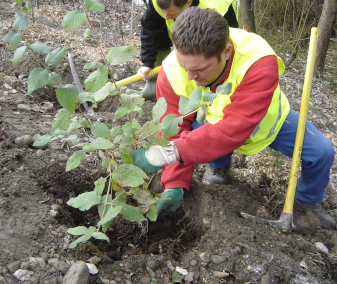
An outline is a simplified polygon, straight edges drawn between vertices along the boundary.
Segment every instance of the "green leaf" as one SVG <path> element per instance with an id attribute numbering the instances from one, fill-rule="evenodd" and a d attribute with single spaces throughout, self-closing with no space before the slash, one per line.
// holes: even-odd
<path id="1" fill-rule="evenodd" d="M 54 66 L 58 64 L 63 60 L 65 53 L 65 48 L 58 47 L 53 51 L 48 54 L 45 59 L 45 64 L 49 66 Z"/>
<path id="2" fill-rule="evenodd" d="M 118 201 L 114 201 L 112 202 L 113 206 L 122 206 L 122 211 L 121 209 L 120 213 L 124 219 L 125 219 L 132 222 L 138 222 L 145 221 L 146 219 L 143 215 L 142 211 L 142 207 L 135 207 Z"/>
<path id="3" fill-rule="evenodd" d="M 226 83 L 222 85 L 221 85 L 216 88 L 216 92 L 219 94 L 227 95 L 231 93 L 232 85 L 232 83 Z"/>
<path id="4" fill-rule="evenodd" d="M 122 153 L 121 158 L 124 164 L 133 164 L 134 162 L 131 156 L 127 154 L 123 154 Z"/>
<path id="5" fill-rule="evenodd" d="M 178 127 L 178 123 L 181 124 L 183 123 L 183 117 L 178 117 L 178 116 L 174 114 L 170 114 L 170 115 L 165 116 L 162 122 L 162 135 L 164 139 L 171 137 L 175 135 L 180 132 L 180 127 Z"/>
<path id="6" fill-rule="evenodd" d="M 96 137 L 100 137 L 105 138 L 109 140 L 111 140 L 110 131 L 106 125 L 105 124 L 98 121 L 92 124 L 91 129 L 92 134 Z"/>
<path id="7" fill-rule="evenodd" d="M 89 210 L 92 206 L 98 205 L 101 201 L 101 196 L 96 193 L 95 191 L 90 191 L 92 192 L 86 192 L 81 194 L 74 198 L 70 198 L 67 203 L 68 205 L 83 211 Z"/>
<path id="8" fill-rule="evenodd" d="M 98 69 L 88 76 L 84 83 L 85 83 L 86 90 L 91 93 L 97 92 L 99 90 L 106 84 L 108 77 L 108 71 L 107 67 L 103 64 L 101 64 L 99 68 L 100 69 Z"/>
<path id="9" fill-rule="evenodd" d="M 46 85 L 51 86 L 53 86 L 55 84 L 62 84 L 62 79 L 57 73 L 53 72 L 48 74 L 48 80 L 46 84 Z"/>
<path id="10" fill-rule="evenodd" d="M 86 119 L 83 117 L 73 117 L 71 120 L 71 122 L 69 126 L 68 130 L 71 131 L 75 129 L 81 128 L 82 127 L 86 128 L 88 127 L 88 123 Z"/>
<path id="11" fill-rule="evenodd" d="M 83 102 L 89 102 L 87 101 L 94 103 L 96 103 L 95 99 L 91 97 L 91 94 L 86 92 L 82 92 L 78 94 L 78 99 L 81 104 L 85 103 Z"/>
<path id="12" fill-rule="evenodd" d="M 79 100 L 78 99 L 78 92 L 79 94 L 77 87 L 71 84 L 67 84 L 65 85 L 58 85 L 56 92 L 57 100 L 58 98 L 59 103 L 73 115 L 75 111 L 75 108 Z"/>
<path id="13" fill-rule="evenodd" d="M 30 46 L 34 51 L 38 52 L 42 52 L 49 55 L 50 51 L 49 47 L 45 44 L 39 41 L 37 42 L 36 42 L 30 45 Z"/>
<path id="14" fill-rule="evenodd" d="M 140 203 L 146 205 L 154 204 L 156 202 L 151 193 L 149 190 L 140 189 L 140 191 L 138 191 L 134 194 L 134 198 Z"/>
<path id="15" fill-rule="evenodd" d="M 78 144 L 80 140 L 78 136 L 75 134 L 69 136 L 67 137 L 62 139 L 61 142 L 66 141 L 68 141 L 76 145 L 77 144 Z"/>
<path id="16" fill-rule="evenodd" d="M 69 112 L 69 111 L 63 108 L 57 113 L 56 117 L 53 122 L 52 129 L 51 127 L 52 132 L 59 128 L 63 130 L 67 130 L 70 125 L 72 116 Z"/>
<path id="17" fill-rule="evenodd" d="M 60 129 L 57 129 L 54 131 L 54 135 L 55 134 L 59 136 L 64 136 L 69 134 L 71 132 Z"/>
<path id="18" fill-rule="evenodd" d="M 84 7 L 85 5 L 85 8 L 91 11 L 96 12 L 104 12 L 104 10 L 105 8 L 103 3 L 100 3 L 96 0 L 85 0 Z"/>
<path id="19" fill-rule="evenodd" d="M 20 61 L 26 49 L 26 46 L 22 46 L 18 48 L 17 48 L 14 55 L 13 60 L 13 66 L 16 66 Z"/>
<path id="20" fill-rule="evenodd" d="M 74 228 L 70 228 L 66 231 L 70 234 L 73 235 L 83 235 L 87 234 L 88 230 L 88 228 L 84 226 L 79 226 Z"/>
<path id="21" fill-rule="evenodd" d="M 197 112 L 197 115 L 196 119 L 201 125 L 204 122 L 207 116 L 208 112 L 208 105 L 205 105 L 201 107 L 200 106 Z"/>
<path id="22" fill-rule="evenodd" d="M 127 164 L 123 164 L 118 167 L 112 174 L 112 178 L 118 182 L 119 183 L 121 183 L 126 182 L 129 186 L 134 187 L 138 186 L 140 184 L 144 183 L 144 178 L 147 178 L 147 175 L 139 168 L 133 165 Z"/>
<path id="23" fill-rule="evenodd" d="M 217 96 L 217 93 L 214 93 L 210 91 L 211 92 L 208 92 L 204 93 L 202 98 L 204 102 L 210 102 L 214 100 Z"/>
<path id="24" fill-rule="evenodd" d="M 85 31 L 83 37 L 84 35 L 84 38 L 88 37 L 90 34 L 90 29 L 87 28 Z"/>
<path id="25" fill-rule="evenodd" d="M 18 5 L 20 5 L 21 4 L 21 0 L 15 0 L 13 4 Z"/>
<path id="26" fill-rule="evenodd" d="M 181 283 L 181 282 L 184 278 L 185 276 L 181 274 L 176 271 L 173 271 L 172 276 L 172 282 L 177 283 L 177 282 Z"/>
<path id="27" fill-rule="evenodd" d="M 107 179 L 106 178 L 102 178 L 102 177 L 96 181 L 95 182 L 95 187 L 94 191 L 97 192 L 95 193 L 101 196 L 103 192 L 105 185 Z"/>
<path id="28" fill-rule="evenodd" d="M 115 65 L 127 62 L 129 60 L 133 57 L 134 51 L 134 47 L 128 46 L 124 46 L 122 47 L 114 47 L 109 51 L 107 59 L 108 63 L 112 65 Z"/>
<path id="29" fill-rule="evenodd" d="M 122 208 L 122 206 L 118 206 L 114 208 L 109 207 L 108 210 L 105 215 L 97 224 L 98 225 L 102 225 L 114 219 L 120 212 Z"/>
<path id="30" fill-rule="evenodd" d="M 50 134 L 46 134 L 40 137 L 39 138 L 38 140 L 33 143 L 33 146 L 38 147 L 44 146 L 45 145 L 49 143 L 52 136 Z"/>
<path id="31" fill-rule="evenodd" d="M 122 134 L 122 130 L 121 126 L 116 126 L 112 128 L 110 132 L 111 138 L 113 141 L 117 136 Z"/>
<path id="32" fill-rule="evenodd" d="M 83 236 L 82 236 L 76 240 L 72 242 L 69 244 L 69 248 L 74 248 L 76 247 L 78 243 L 84 242 L 90 239 L 91 237 L 92 236 L 85 235 Z"/>
<path id="33" fill-rule="evenodd" d="M 143 126 L 142 131 L 139 136 L 140 139 L 142 139 L 146 137 L 146 140 L 151 144 L 156 144 L 162 146 L 167 146 L 168 144 L 168 142 L 166 140 L 162 138 L 157 136 L 158 134 L 161 129 L 161 125 L 159 124 L 155 124 L 151 121 L 152 122 L 148 122 Z"/>
<path id="34" fill-rule="evenodd" d="M 103 165 L 101 166 L 107 169 L 109 168 L 109 157 L 104 157 L 104 159 L 103 159 L 101 164 Z"/>
<path id="35" fill-rule="evenodd" d="M 115 119 L 118 119 L 125 115 L 129 114 L 130 112 L 131 114 L 131 110 L 127 108 L 123 107 L 119 108 L 115 113 Z"/>
<path id="36" fill-rule="evenodd" d="M 19 44 L 21 40 L 21 35 L 18 33 L 13 32 L 8 32 L 4 38 L 4 42 L 8 42 L 11 44 L 8 47 L 9 50 L 14 50 Z"/>
<path id="37" fill-rule="evenodd" d="M 86 14 L 78 10 L 74 10 L 72 11 L 67 13 L 62 22 L 62 25 L 65 31 L 74 29 L 78 27 L 86 21 Z"/>
<path id="38" fill-rule="evenodd" d="M 28 25 L 28 21 L 27 17 L 25 13 L 21 13 L 15 20 L 13 24 L 13 27 L 18 31 L 22 30 L 23 29 Z"/>
<path id="39" fill-rule="evenodd" d="M 103 233 L 99 232 L 95 232 L 92 234 L 92 238 L 93 237 L 97 239 L 106 240 L 108 242 L 110 241 L 108 237 Z"/>
<path id="40" fill-rule="evenodd" d="M 96 149 L 107 150 L 105 149 L 110 149 L 114 147 L 114 144 L 110 141 L 104 138 L 99 137 L 99 138 L 93 140 L 90 145 Z"/>
<path id="41" fill-rule="evenodd" d="M 153 122 L 156 124 L 158 124 L 161 117 L 166 111 L 167 109 L 167 103 L 165 99 L 166 98 L 161 97 L 157 102 L 153 108 L 152 110 L 152 114 Z"/>
<path id="42" fill-rule="evenodd" d="M 79 166 L 81 163 L 85 158 L 85 151 L 81 150 L 77 150 L 79 151 L 74 152 L 72 156 L 70 157 L 69 158 L 66 165 L 66 171 L 69 171 Z"/>
<path id="43" fill-rule="evenodd" d="M 33 91 L 38 89 L 45 85 L 48 81 L 48 76 L 49 78 L 48 72 L 47 70 L 41 67 L 33 69 L 31 72 L 28 78 L 28 94 L 31 94 Z"/>
<path id="44" fill-rule="evenodd" d="M 146 214 L 146 215 L 150 220 L 154 222 L 155 221 L 157 220 L 158 215 L 157 210 L 157 206 L 155 204 L 151 204 L 148 208 L 149 208 L 149 210 Z"/>
<path id="45" fill-rule="evenodd" d="M 113 83 L 109 82 L 107 82 L 104 87 L 100 89 L 96 92 L 93 93 L 92 96 L 95 100 L 96 102 L 100 102 L 104 100 L 107 96 L 114 96 L 118 94 L 118 90 L 116 90 L 115 86 Z"/>
<path id="46" fill-rule="evenodd" d="M 203 88 L 199 87 L 189 96 L 189 99 L 183 96 L 180 97 L 179 104 L 179 113 L 183 115 L 195 110 L 201 99 L 202 93 L 202 89 Z"/>
<path id="47" fill-rule="evenodd" d="M 93 68 L 97 63 L 95 62 L 89 62 L 88 64 L 87 62 L 83 68 L 84 69 L 88 69 L 89 70 Z"/>

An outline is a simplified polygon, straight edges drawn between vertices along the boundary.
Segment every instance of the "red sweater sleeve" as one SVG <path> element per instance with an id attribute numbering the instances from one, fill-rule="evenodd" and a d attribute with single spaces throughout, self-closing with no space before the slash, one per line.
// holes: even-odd
<path id="1" fill-rule="evenodd" d="M 231 104 L 228 104 L 223 110 L 224 115 L 222 120 L 213 125 L 208 123 L 192 131 L 190 128 L 191 124 L 194 120 L 194 115 L 184 118 L 183 125 L 181 125 L 181 131 L 175 136 L 168 139 L 174 141 L 185 166 L 210 162 L 227 154 L 232 152 L 243 144 L 267 112 L 274 93 L 279 81 L 277 56 L 270 55 L 262 58 L 253 64 L 248 70 L 242 81 L 231 97 Z M 175 94 L 166 76 L 165 71 L 161 68 L 157 81 L 157 99 L 163 97 L 166 99 L 168 106 L 165 116 L 169 114 L 175 114 L 180 115 L 178 111 L 180 97 Z M 207 149 L 204 148 L 207 144 Z"/>

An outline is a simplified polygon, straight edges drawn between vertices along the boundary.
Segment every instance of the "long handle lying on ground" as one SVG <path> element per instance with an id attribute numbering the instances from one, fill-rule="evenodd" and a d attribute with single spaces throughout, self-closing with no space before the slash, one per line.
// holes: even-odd
<path id="1" fill-rule="evenodd" d="M 292 163 L 287 193 L 285 199 L 284 207 L 279 220 L 275 221 L 270 220 L 260 219 L 245 213 L 240 213 L 244 217 L 254 221 L 259 220 L 270 223 L 271 226 L 285 230 L 299 230 L 308 229 L 310 228 L 296 227 L 293 223 L 293 207 L 297 182 L 300 171 L 300 162 L 302 150 L 304 136 L 309 103 L 311 88 L 316 53 L 319 30 L 316 28 L 311 28 L 311 34 L 306 69 L 301 104 L 300 112 L 296 137 L 292 161 Z"/>
<path id="2" fill-rule="evenodd" d="M 123 86 L 127 85 L 134 82 L 141 80 L 143 78 L 141 73 L 132 76 L 122 80 L 116 82 L 116 85 L 120 87 Z M 159 71 L 161 66 L 157 66 L 159 67 L 156 67 L 149 72 L 149 74 L 157 74 Z"/>

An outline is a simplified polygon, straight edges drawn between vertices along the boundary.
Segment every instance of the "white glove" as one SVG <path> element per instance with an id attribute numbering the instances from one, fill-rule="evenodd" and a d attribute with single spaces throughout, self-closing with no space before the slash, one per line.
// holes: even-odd
<path id="1" fill-rule="evenodd" d="M 174 144 L 172 140 L 169 145 L 167 147 L 157 146 L 159 145 L 153 146 L 152 146 L 146 151 L 145 152 L 145 156 L 149 163 L 153 165 L 153 166 L 162 167 L 169 164 L 174 163 L 178 160 L 177 159 L 174 149 Z"/>

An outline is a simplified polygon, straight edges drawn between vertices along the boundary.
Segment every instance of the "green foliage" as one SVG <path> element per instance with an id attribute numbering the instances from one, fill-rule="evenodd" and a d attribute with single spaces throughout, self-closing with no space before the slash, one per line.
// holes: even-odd
<path id="1" fill-rule="evenodd" d="M 22 30 L 28 25 L 28 21 L 27 17 L 25 13 L 21 13 L 16 19 L 13 24 L 13 27 L 18 31 Z"/>
<path id="2" fill-rule="evenodd" d="M 27 26 L 28 21 L 25 13 L 21 13 L 16 19 L 13 25 L 15 30 L 6 34 L 4 40 L 8 45 L 8 50 L 15 50 L 13 65 L 17 65 L 24 55 L 27 49 L 40 56 L 45 56 L 45 61 L 40 61 L 42 66 L 31 71 L 28 78 L 28 94 L 46 85 L 55 86 L 57 99 L 62 107 L 56 115 L 51 128 L 51 134 L 42 135 L 33 146 L 43 146 L 55 140 L 70 143 L 78 149 L 69 158 L 66 165 L 66 172 L 79 167 L 88 155 L 99 150 L 105 153 L 101 164 L 107 171 L 107 175 L 98 179 L 93 190 L 69 199 L 67 204 L 82 211 L 97 207 L 100 219 L 96 225 L 88 228 L 82 226 L 69 229 L 69 233 L 80 237 L 69 245 L 71 249 L 79 243 L 94 238 L 109 241 L 105 233 L 116 216 L 120 215 L 127 220 L 137 222 L 157 219 L 157 211 L 156 202 L 166 197 L 153 197 L 147 186 L 146 181 L 149 177 L 140 168 L 136 167 L 130 153 L 139 148 L 155 144 L 164 146 L 168 144 L 166 138 L 176 135 L 180 129 L 184 116 L 196 114 L 198 121 L 204 121 L 207 115 L 208 103 L 216 98 L 217 94 L 209 92 L 203 95 L 201 87 L 192 93 L 189 98 L 181 97 L 179 105 L 180 116 L 173 114 L 168 115 L 160 122 L 167 109 L 167 104 L 164 98 L 159 99 L 152 111 L 152 120 L 140 125 L 136 118 L 143 115 L 142 107 L 145 101 L 141 95 L 135 94 L 130 95 L 123 93 L 123 88 L 118 87 L 113 79 L 111 66 L 125 63 L 133 57 L 134 47 L 126 46 L 112 48 L 107 54 L 102 54 L 99 67 L 90 74 L 85 81 L 86 92 L 71 84 L 63 85 L 61 76 L 49 69 L 62 63 L 67 47 L 58 47 L 52 51 L 47 45 L 41 42 L 29 43 L 25 42 L 19 47 L 22 38 L 19 32 Z M 88 101 L 94 106 L 109 96 L 117 96 L 121 107 L 114 113 L 114 119 L 123 118 L 124 124 L 113 127 L 98 121 L 92 123 L 81 110 L 80 105 Z M 85 0 L 83 11 L 77 10 L 68 12 L 64 18 L 62 23 L 64 30 L 75 29 L 88 20 L 87 11 L 104 12 L 104 5 L 95 0 Z M 82 141 L 73 131 L 81 128 L 86 130 L 91 139 Z M 133 197 L 138 203 L 138 207 L 127 203 L 128 196 Z M 96 66 L 96 62 L 86 63 L 84 68 L 89 70 Z M 221 94 L 230 92 L 230 88 L 221 88 Z M 121 157 L 122 163 L 115 160 L 116 155 Z M 84 36 L 88 36 L 92 31 L 86 30 Z M 163 138 L 157 137 L 161 130 Z"/>
<path id="3" fill-rule="evenodd" d="M 62 25 L 65 31 L 74 29 L 78 27 L 86 21 L 86 14 L 78 10 L 73 10 L 75 11 L 68 12 L 64 18 L 62 22 Z"/>

